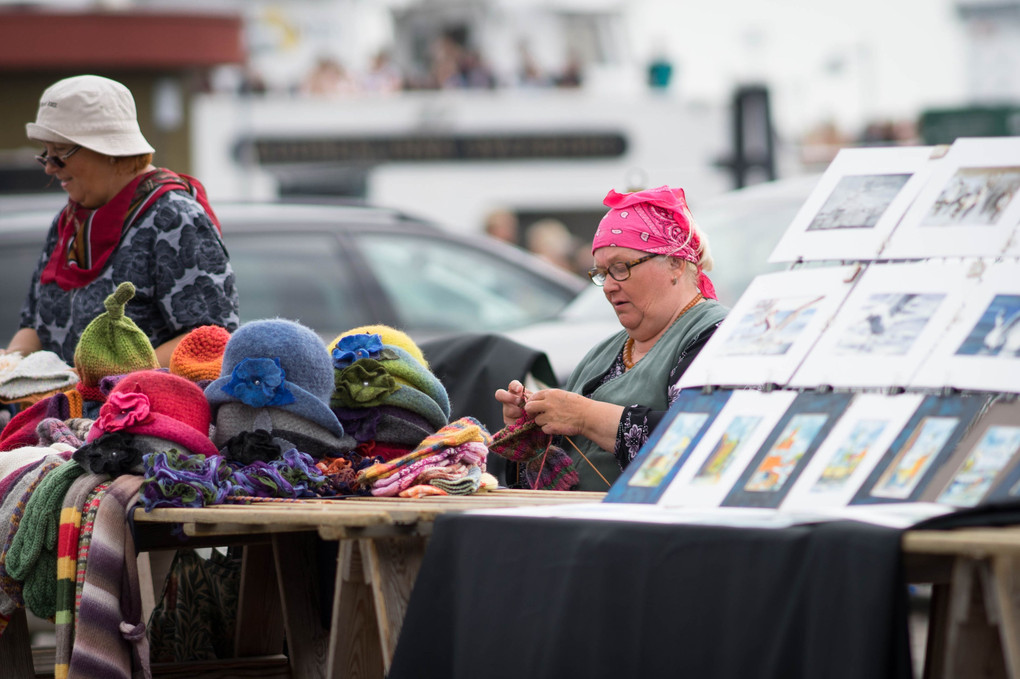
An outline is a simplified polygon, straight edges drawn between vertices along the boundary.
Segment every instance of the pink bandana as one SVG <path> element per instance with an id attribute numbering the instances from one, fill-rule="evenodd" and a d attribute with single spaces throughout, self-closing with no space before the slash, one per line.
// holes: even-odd
<path id="1" fill-rule="evenodd" d="M 610 209 L 600 222 L 593 239 L 592 252 L 604 247 L 624 247 L 648 253 L 673 256 L 695 264 L 698 268 L 699 282 L 698 287 L 705 298 L 716 299 L 714 287 L 702 270 L 699 261 L 700 240 L 696 229 L 692 227 L 692 220 L 683 190 L 662 186 L 657 188 L 622 194 L 610 189 L 603 202 Z"/>

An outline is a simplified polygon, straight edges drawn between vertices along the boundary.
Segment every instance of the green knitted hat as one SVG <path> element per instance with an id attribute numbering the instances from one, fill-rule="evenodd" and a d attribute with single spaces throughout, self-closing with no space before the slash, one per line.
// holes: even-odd
<path id="1" fill-rule="evenodd" d="M 74 365 L 81 380 L 79 387 L 83 390 L 98 390 L 100 380 L 104 377 L 124 374 L 140 370 L 160 368 L 150 340 L 124 312 L 125 304 L 135 296 L 135 289 L 132 283 L 123 281 L 104 303 L 106 311 L 92 320 L 82 333 L 74 353 Z"/>

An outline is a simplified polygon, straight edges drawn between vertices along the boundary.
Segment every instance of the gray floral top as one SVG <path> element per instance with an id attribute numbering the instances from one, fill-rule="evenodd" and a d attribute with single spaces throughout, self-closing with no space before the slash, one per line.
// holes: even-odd
<path id="1" fill-rule="evenodd" d="M 204 325 L 220 325 L 233 332 L 238 326 L 238 297 L 227 251 L 207 214 L 191 195 L 182 191 L 170 191 L 161 196 L 127 232 L 98 277 L 86 286 L 65 291 L 55 283 L 41 284 L 40 276 L 58 239 L 57 218 L 53 221 L 20 315 L 20 325 L 37 330 L 44 350 L 54 351 L 71 365 L 79 337 L 89 323 L 104 310 L 104 301 L 122 281 L 130 281 L 136 288 L 136 295 L 127 305 L 125 312 L 149 338 L 154 348 L 189 330 Z"/>

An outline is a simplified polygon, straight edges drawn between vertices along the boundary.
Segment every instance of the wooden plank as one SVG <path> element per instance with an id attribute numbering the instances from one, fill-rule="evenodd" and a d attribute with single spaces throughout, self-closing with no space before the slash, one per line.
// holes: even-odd
<path id="1" fill-rule="evenodd" d="M 243 547 L 235 637 L 235 656 L 243 657 L 274 655 L 282 653 L 284 640 L 283 610 L 276 573 L 272 544 L 255 544 Z"/>
<path id="2" fill-rule="evenodd" d="M 951 554 L 980 559 L 990 555 L 1011 555 L 1020 556 L 1020 527 L 1000 527 L 998 528 L 973 528 L 948 531 L 907 531 L 903 538 L 903 551 L 908 553 Z"/>
<path id="3" fill-rule="evenodd" d="M 367 566 L 373 593 L 385 672 L 388 673 L 412 590 L 424 557 L 427 540 L 423 536 L 385 539 L 358 540 L 363 555 L 367 556 Z"/>
<path id="4" fill-rule="evenodd" d="M 317 561 L 315 557 L 314 546 L 317 536 L 313 533 L 274 535 L 272 544 L 283 614 L 286 639 L 292 675 L 297 679 L 320 679 L 324 677 L 329 639 L 320 622 L 318 575 Z"/>
<path id="5" fill-rule="evenodd" d="M 357 541 L 349 540 L 340 543 L 326 677 L 330 679 L 345 679 L 362 678 L 381 679 L 384 675 L 383 655 L 376 620 L 376 610 L 370 585 L 366 580 L 362 553 Z"/>
<path id="6" fill-rule="evenodd" d="M 152 676 L 167 679 L 290 679 L 297 676 L 291 674 L 287 657 L 281 654 L 263 657 L 212 661 L 200 661 L 177 663 L 155 663 L 151 664 Z"/>
<path id="7" fill-rule="evenodd" d="M 28 627 L 26 613 L 24 608 L 19 608 L 14 611 L 6 628 L 0 638 L 0 668 L 3 668 L 4 676 L 19 677 L 33 677 L 35 672 L 31 647 L 31 638 Z"/>

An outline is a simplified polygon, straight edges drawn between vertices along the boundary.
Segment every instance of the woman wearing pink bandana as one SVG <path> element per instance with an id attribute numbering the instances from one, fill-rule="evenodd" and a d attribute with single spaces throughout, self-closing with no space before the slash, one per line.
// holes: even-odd
<path id="1" fill-rule="evenodd" d="M 602 286 L 607 300 L 613 307 L 624 330 L 595 345 L 574 371 L 563 389 L 548 389 L 529 394 L 517 380 L 495 394 L 502 404 L 505 423 L 511 425 L 524 416 L 533 418 L 545 434 L 567 436 L 592 464 L 586 463 L 568 442 L 563 447 L 571 456 L 580 478 L 578 490 L 606 490 L 635 456 L 677 396 L 677 380 L 726 315 L 705 272 L 712 267 L 706 240 L 694 223 L 682 190 L 663 187 L 625 194 L 610 191 L 603 202 L 609 209 L 596 230 L 592 247 L 595 265 L 588 273 L 594 284 Z"/>

